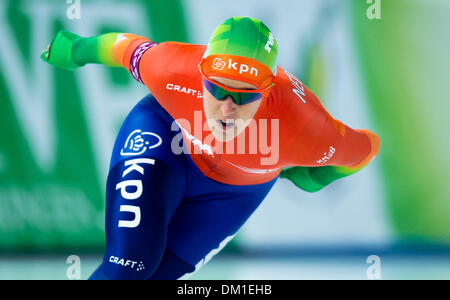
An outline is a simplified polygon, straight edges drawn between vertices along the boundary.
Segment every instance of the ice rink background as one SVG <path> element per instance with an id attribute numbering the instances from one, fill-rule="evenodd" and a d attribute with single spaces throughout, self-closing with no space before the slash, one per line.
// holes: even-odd
<path id="1" fill-rule="evenodd" d="M 195 280 L 367 280 L 371 279 L 392 280 L 450 280 L 450 256 L 441 254 L 437 255 L 408 255 L 402 254 L 394 255 L 390 254 L 380 256 L 380 277 L 375 279 L 370 271 L 371 264 L 366 262 L 368 257 L 362 255 L 324 255 L 318 256 L 308 255 L 291 258 L 269 257 L 265 258 L 224 255 L 220 255 L 211 261 L 188 279 Z M 18 257 L 0 257 L 0 280 L 68 280 L 73 278 L 67 276 L 68 268 L 72 265 L 66 263 L 67 256 L 22 256 Z M 80 279 L 87 279 L 101 261 L 101 256 L 80 255 Z"/>

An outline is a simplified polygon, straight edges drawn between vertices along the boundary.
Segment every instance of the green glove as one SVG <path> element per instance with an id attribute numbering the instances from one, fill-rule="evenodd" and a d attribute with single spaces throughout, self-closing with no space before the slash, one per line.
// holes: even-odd
<path id="1" fill-rule="evenodd" d="M 41 58 L 43 61 L 60 68 L 71 70 L 75 69 L 82 66 L 75 63 L 72 58 L 72 54 L 73 44 L 78 40 L 82 38 L 75 34 L 64 30 L 60 30 L 57 34 L 48 48 L 41 54 Z"/>
<path id="2" fill-rule="evenodd" d="M 308 192 L 317 192 L 325 186 L 317 182 L 311 177 L 310 168 L 308 167 L 302 167 L 294 167 L 283 169 L 280 175 L 280 178 L 286 178 L 288 179 L 301 189 Z"/>
<path id="3" fill-rule="evenodd" d="M 296 186 L 307 192 L 316 192 L 322 189 L 322 188 L 339 179 L 346 177 L 355 173 L 362 169 L 363 167 L 355 169 L 343 166 L 338 167 L 338 166 L 309 167 L 303 167 L 299 166 L 297 167 L 293 167 L 282 170 L 279 178 L 286 178 L 293 182 Z"/>

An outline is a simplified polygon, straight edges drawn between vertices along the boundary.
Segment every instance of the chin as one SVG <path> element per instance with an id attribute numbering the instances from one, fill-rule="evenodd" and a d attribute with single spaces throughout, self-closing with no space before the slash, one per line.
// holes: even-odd
<path id="1" fill-rule="evenodd" d="M 235 128 L 230 129 L 225 131 L 220 128 L 217 127 L 216 126 L 212 132 L 212 133 L 215 139 L 216 139 L 221 142 L 227 142 L 233 139 L 237 136 L 237 129 Z"/>

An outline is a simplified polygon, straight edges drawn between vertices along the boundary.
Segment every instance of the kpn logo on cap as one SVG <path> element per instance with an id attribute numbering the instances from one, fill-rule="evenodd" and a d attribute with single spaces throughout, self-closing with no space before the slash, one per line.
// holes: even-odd
<path id="1" fill-rule="evenodd" d="M 221 76 L 239 80 L 247 81 L 262 88 L 269 86 L 272 82 L 273 78 L 276 74 L 278 46 L 274 36 L 264 23 L 256 19 L 248 17 L 234 17 L 226 20 L 216 28 L 211 37 L 199 68 L 205 76 Z"/>
<path id="2" fill-rule="evenodd" d="M 226 64 L 227 63 L 220 58 L 219 57 L 215 57 L 212 64 L 212 69 L 219 71 L 223 70 Z"/>
<path id="3" fill-rule="evenodd" d="M 211 68 L 217 71 L 221 71 L 225 69 L 226 66 L 229 70 L 236 71 L 240 74 L 250 72 L 250 75 L 253 75 L 254 77 L 258 77 L 258 70 L 256 66 L 250 66 L 244 63 L 240 63 L 239 61 L 234 61 L 232 56 L 227 57 L 227 62 L 223 60 L 219 57 L 213 56 L 214 60 L 213 60 Z M 243 60 L 238 57 L 236 60 Z"/>

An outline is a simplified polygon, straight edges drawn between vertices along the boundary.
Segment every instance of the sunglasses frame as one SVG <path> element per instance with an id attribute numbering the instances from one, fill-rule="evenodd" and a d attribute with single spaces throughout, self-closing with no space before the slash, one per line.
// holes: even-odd
<path id="1" fill-rule="evenodd" d="M 243 105 L 262 99 L 264 95 L 260 92 L 248 92 L 251 91 L 256 91 L 254 90 L 244 90 L 247 92 L 237 92 L 239 91 L 233 92 L 229 91 L 229 90 L 222 87 L 220 85 L 205 78 L 203 80 L 203 85 L 209 93 L 211 93 L 217 100 L 221 101 L 228 96 L 230 96 L 233 98 L 233 102 L 238 105 Z M 208 88 L 207 84 L 214 86 L 219 89 L 221 89 L 223 94 L 225 95 L 219 99 L 216 94 Z M 246 98 L 247 97 L 243 95 L 246 94 L 250 94 L 252 95 L 251 100 L 248 101 L 244 103 L 239 103 L 242 102 L 242 98 Z M 239 94 L 238 98 L 237 96 L 236 98 L 235 94 Z M 224 90 L 225 92 L 224 94 L 223 92 Z"/>

